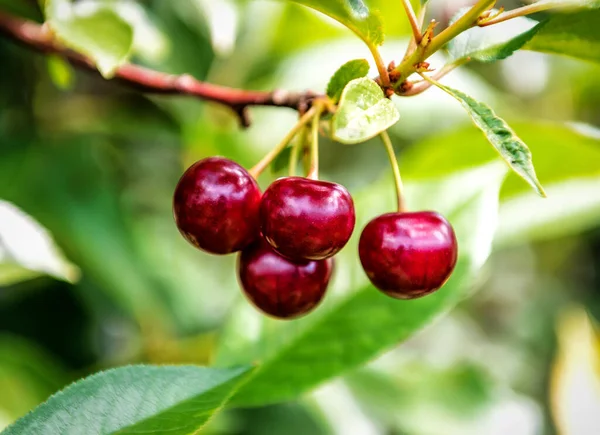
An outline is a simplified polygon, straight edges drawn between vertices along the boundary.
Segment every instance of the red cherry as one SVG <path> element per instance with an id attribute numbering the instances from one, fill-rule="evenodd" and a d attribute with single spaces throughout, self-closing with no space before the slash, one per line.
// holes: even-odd
<path id="1" fill-rule="evenodd" d="M 245 169 L 233 161 L 219 157 L 212 157 L 196 162 L 183 174 L 174 192 L 173 209 L 175 220 L 180 232 L 190 243 L 198 248 L 213 254 L 228 254 L 242 249 L 250 244 L 259 235 L 259 223 L 258 216 L 261 193 L 256 181 Z"/>
<path id="2" fill-rule="evenodd" d="M 281 256 L 273 250 L 269 244 L 262 240 L 254 243 L 242 251 L 239 257 L 238 266 L 239 278 L 244 292 L 248 299 L 261 311 L 271 316 L 282 319 L 290 319 L 299 317 L 315 309 L 324 296 L 332 271 L 333 259 L 314 261 L 293 262 Z"/>
<path id="3" fill-rule="evenodd" d="M 293 260 L 309 259 L 320 260 L 331 257 L 341 250 L 349 240 L 355 225 L 355 213 L 352 198 L 346 189 L 338 184 L 298 177 L 289 177 L 276 180 L 265 192 L 261 201 L 260 212 L 261 230 L 263 235 L 273 248 L 282 255 Z"/>
<path id="4" fill-rule="evenodd" d="M 457 259 L 457 241 L 452 226 L 444 217 L 434 212 L 414 212 L 410 213 L 391 213 L 380 216 L 371 221 L 362 232 L 359 243 L 359 255 L 363 268 L 373 285 L 391 297 L 402 299 L 411 299 L 421 297 L 431 293 L 438 289 L 447 281 L 455 266 Z"/>

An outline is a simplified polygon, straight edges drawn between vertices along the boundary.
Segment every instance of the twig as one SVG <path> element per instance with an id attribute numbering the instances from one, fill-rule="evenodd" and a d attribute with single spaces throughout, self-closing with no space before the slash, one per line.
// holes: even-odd
<path id="1" fill-rule="evenodd" d="M 512 19 L 516 17 L 523 16 L 547 10 L 559 8 L 556 4 L 548 3 L 534 3 L 519 8 L 501 13 L 495 16 L 488 19 L 484 18 L 479 20 L 478 26 L 483 27 L 506 21 Z"/>
<path id="2" fill-rule="evenodd" d="M 407 97 L 417 95 L 425 91 L 431 87 L 432 83 L 426 80 L 418 80 L 420 81 L 408 82 L 410 86 L 407 86 L 405 91 L 402 91 L 399 95 Z M 446 65 L 434 73 L 431 77 L 436 80 L 439 80 L 451 72 L 455 69 L 465 64 L 470 61 L 470 58 L 465 58 L 458 61 L 446 64 Z"/>
<path id="3" fill-rule="evenodd" d="M 230 107 L 238 116 L 242 126 L 246 127 L 250 125 L 250 121 L 247 108 L 251 106 L 269 106 L 286 107 L 302 111 L 306 110 L 316 95 L 309 91 L 302 93 L 280 90 L 270 91 L 250 91 L 238 89 L 202 82 L 189 75 L 176 75 L 168 74 L 131 64 L 125 64 L 117 69 L 113 79 L 114 80 L 147 93 L 171 95 L 187 95 L 214 102 Z M 76 66 L 93 72 L 98 73 L 95 63 L 89 58 L 65 47 L 55 40 L 54 36 L 42 25 L 0 12 L 0 33 L 28 47 L 47 54 L 58 54 Z"/>

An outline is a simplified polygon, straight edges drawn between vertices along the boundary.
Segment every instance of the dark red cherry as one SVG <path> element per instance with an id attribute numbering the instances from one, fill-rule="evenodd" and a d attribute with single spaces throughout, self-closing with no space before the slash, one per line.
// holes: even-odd
<path id="1" fill-rule="evenodd" d="M 245 169 L 233 161 L 219 157 L 212 157 L 198 161 L 183 174 L 174 192 L 173 209 L 175 220 L 181 234 L 192 244 L 202 250 L 215 254 L 228 254 L 242 249 L 250 244 L 259 234 L 259 209 L 261 194 L 257 183 Z"/>
<path id="2" fill-rule="evenodd" d="M 431 293 L 438 289 L 447 281 L 455 266 L 457 259 L 457 241 L 452 226 L 444 217 L 434 212 L 413 212 L 409 213 L 391 213 L 380 216 L 371 221 L 362 232 L 359 243 L 359 254 L 362 265 L 373 285 L 388 295 L 400 299 L 411 299 L 421 297 Z"/>
<path id="3" fill-rule="evenodd" d="M 306 259 L 319 260 L 331 257 L 343 248 L 351 236 L 355 223 L 355 212 L 352 198 L 346 189 L 338 184 L 298 177 L 288 177 L 276 180 L 265 192 L 261 201 L 260 212 L 261 231 L 266 240 L 282 255 L 294 260 Z"/>
<path id="4" fill-rule="evenodd" d="M 259 310 L 273 317 L 284 319 L 292 319 L 308 313 L 314 309 L 323 298 L 332 273 L 333 259 L 315 261 L 307 260 L 300 262 L 294 262 L 278 255 L 265 240 L 260 240 L 243 250 L 238 261 L 238 274 L 244 292 L 247 297 Z"/>

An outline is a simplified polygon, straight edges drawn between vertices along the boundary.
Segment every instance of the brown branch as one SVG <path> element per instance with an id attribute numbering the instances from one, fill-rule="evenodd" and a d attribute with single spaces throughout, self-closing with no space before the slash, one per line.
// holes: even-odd
<path id="1" fill-rule="evenodd" d="M 174 75 L 163 73 L 132 64 L 126 64 L 118 68 L 112 80 L 119 82 L 147 93 L 171 95 L 187 95 L 218 103 L 230 107 L 239 117 L 242 126 L 246 127 L 250 125 L 250 121 L 247 108 L 251 106 L 267 106 L 286 107 L 298 110 L 302 112 L 306 111 L 316 94 L 309 91 L 301 93 L 276 90 L 271 92 L 263 91 L 249 91 L 211 84 L 197 80 L 189 75 Z M 0 11 L 0 33 L 28 47 L 47 54 L 57 54 L 63 57 L 76 66 L 99 74 L 95 64 L 90 58 L 67 48 L 56 41 L 51 31 L 47 28 L 34 22 L 15 17 Z"/>

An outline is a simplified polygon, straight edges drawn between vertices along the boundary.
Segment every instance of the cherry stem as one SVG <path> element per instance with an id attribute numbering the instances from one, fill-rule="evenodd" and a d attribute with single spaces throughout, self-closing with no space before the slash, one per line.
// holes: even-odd
<path id="1" fill-rule="evenodd" d="M 547 10 L 559 8 L 556 4 L 540 2 L 539 4 L 535 3 L 528 5 L 509 11 L 501 13 L 489 19 L 484 18 L 479 20 L 478 26 L 483 27 L 506 21 L 516 17 L 523 16 Z"/>
<path id="2" fill-rule="evenodd" d="M 417 44 L 422 40 L 421 26 L 419 25 L 419 21 L 415 13 L 410 0 L 402 0 L 402 3 L 408 18 L 413 34 L 413 38 Z"/>
<path id="3" fill-rule="evenodd" d="M 310 168 L 307 174 L 307 178 L 315 180 L 318 180 L 319 172 L 319 127 L 320 117 L 323 110 L 323 104 L 317 104 L 316 112 L 313 118 L 312 122 L 311 131 L 310 164 Z"/>
<path id="4" fill-rule="evenodd" d="M 380 136 L 384 144 L 389 158 L 393 173 L 397 197 L 397 207 L 399 212 L 403 212 L 406 210 L 404 198 L 403 193 L 403 185 L 402 181 L 399 167 L 398 163 L 393 147 L 391 140 L 386 130 L 380 134 Z"/>
<path id="5" fill-rule="evenodd" d="M 294 127 L 290 130 L 279 144 L 278 144 L 259 161 L 254 167 L 249 170 L 249 172 L 256 180 L 260 175 L 277 156 L 281 152 L 283 151 L 298 132 L 304 126 L 314 117 L 318 110 L 321 110 L 319 105 L 313 105 L 299 120 Z"/>

